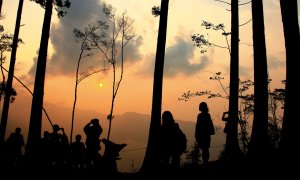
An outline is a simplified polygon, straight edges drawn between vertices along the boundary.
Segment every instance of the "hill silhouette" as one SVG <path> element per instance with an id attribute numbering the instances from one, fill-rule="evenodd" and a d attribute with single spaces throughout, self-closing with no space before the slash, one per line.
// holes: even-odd
<path id="1" fill-rule="evenodd" d="M 276 158 L 267 161 L 263 163 L 252 163 L 243 159 L 237 162 L 228 162 L 225 160 L 217 160 L 225 142 L 225 137 L 221 127 L 216 127 L 216 135 L 212 136 L 211 153 L 211 160 L 208 165 L 204 166 L 202 164 L 196 165 L 184 165 L 181 169 L 174 172 L 166 172 L 162 175 L 156 171 L 151 175 L 145 175 L 137 173 L 143 161 L 145 150 L 147 144 L 148 132 L 150 120 L 150 115 L 132 112 L 128 112 L 123 114 L 117 114 L 113 120 L 111 136 L 111 140 L 117 143 L 124 143 L 128 144 L 120 153 L 120 160 L 117 161 L 120 173 L 114 176 L 104 177 L 97 168 L 94 173 L 88 172 L 75 172 L 71 169 L 62 171 L 50 169 L 18 169 L 11 172 L 7 171 L 1 176 L 4 178 L 37 178 L 41 179 L 48 178 L 53 178 L 57 179 L 66 178 L 80 178 L 84 179 L 95 178 L 128 178 L 132 179 L 149 178 L 169 178 L 176 179 L 180 178 L 185 179 L 193 178 L 202 179 L 254 179 L 258 178 L 277 179 L 293 179 L 300 176 L 293 171 L 289 172 L 288 169 L 282 168 L 286 165 L 281 165 Z M 99 118 L 104 131 L 100 138 L 106 138 L 108 123 L 104 114 L 96 111 L 90 110 L 77 109 L 76 114 L 76 119 L 74 129 L 74 135 L 78 133 L 83 134 L 83 141 L 85 141 L 85 136 L 82 130 L 83 126 L 94 117 Z M 67 108 L 56 104 L 45 103 L 45 106 L 50 116 L 53 123 L 58 123 L 65 128 L 67 136 L 69 134 L 69 129 L 71 118 L 71 108 Z M 26 108 L 19 108 L 18 113 L 11 113 L 9 121 L 11 129 L 21 124 L 22 130 L 25 140 L 27 137 L 27 130 L 29 111 L 26 111 Z M 188 147 L 192 146 L 194 139 L 194 133 L 195 123 L 176 119 L 183 131 L 186 135 L 188 140 Z M 43 130 L 50 130 L 50 124 L 45 117 L 43 120 Z M 24 106 L 21 98 L 17 99 L 12 106 L 19 107 Z M 102 143 L 102 149 L 99 153 L 103 154 L 104 147 Z M 7 133 L 12 132 L 8 130 Z"/>
<path id="2" fill-rule="evenodd" d="M 150 121 L 150 114 L 142 114 L 134 112 L 127 112 L 122 114 L 116 114 L 114 119 L 113 119 L 110 139 L 117 143 L 125 143 L 128 145 L 120 152 L 120 160 L 117 161 L 119 171 L 124 172 L 133 172 L 140 168 L 144 157 L 147 144 Z M 103 129 L 103 132 L 100 138 L 107 138 L 108 122 L 106 118 L 107 115 L 97 111 L 77 108 L 76 113 L 74 126 L 73 139 L 74 140 L 76 134 L 82 134 L 82 141 L 84 142 L 86 138 L 82 128 L 94 117 L 98 118 Z M 20 97 L 12 104 L 12 108 L 16 108 L 19 109 L 18 113 L 11 113 L 8 122 L 9 124 L 7 134 L 13 132 L 16 126 L 21 126 L 26 144 L 27 138 L 30 112 L 30 108 L 24 108 L 24 104 L 30 102 L 30 97 Z M 58 124 L 65 129 L 66 134 L 69 139 L 71 122 L 71 108 L 65 107 L 61 104 L 55 104 L 46 102 L 44 106 L 51 119 L 53 124 Z M 225 137 L 221 127 L 216 127 L 217 131 L 216 135 L 212 136 L 211 160 L 216 160 L 223 148 L 223 144 L 225 143 Z M 192 146 L 194 142 L 195 123 L 190 121 L 178 120 L 175 118 L 183 131 L 186 135 L 188 140 L 188 148 Z M 52 128 L 45 115 L 43 116 L 42 131 L 47 130 L 51 132 Z M 104 150 L 104 145 L 101 143 L 102 148 L 99 153 L 103 154 Z M 186 157 L 182 157 L 183 161 Z"/>

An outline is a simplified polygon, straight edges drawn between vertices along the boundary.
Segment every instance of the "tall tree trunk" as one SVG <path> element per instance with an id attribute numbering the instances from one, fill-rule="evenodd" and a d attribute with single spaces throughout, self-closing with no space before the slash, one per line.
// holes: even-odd
<path id="1" fill-rule="evenodd" d="M 239 9 L 238 0 L 232 0 L 231 3 L 231 43 L 230 66 L 230 83 L 229 106 L 229 115 L 227 125 L 229 127 L 226 138 L 225 152 L 227 157 L 231 159 L 235 158 L 240 157 L 241 153 L 238 140 L 238 101 L 239 79 L 239 13 Z"/>
<path id="2" fill-rule="evenodd" d="M 19 0 L 18 12 L 17 13 L 15 29 L 14 34 L 12 47 L 10 64 L 9 68 L 8 77 L 7 83 L 5 91 L 5 95 L 2 113 L 0 128 L 0 147 L 2 150 L 2 146 L 4 142 L 6 130 L 8 115 L 9 111 L 9 107 L 11 95 L 12 86 L 14 74 L 15 65 L 17 48 L 18 46 L 19 34 L 21 18 L 23 6 L 23 1 L 25 0 Z"/>
<path id="3" fill-rule="evenodd" d="M 43 98 L 44 92 L 44 87 L 46 68 L 47 53 L 49 36 L 51 21 L 52 12 L 53 4 L 53 0 L 47 0 L 44 18 L 42 33 L 38 58 L 37 65 L 35 80 L 31 112 L 30 123 L 29 127 L 28 138 L 26 148 L 26 152 L 28 156 L 34 155 L 34 151 L 38 144 L 41 137 L 42 117 Z"/>
<path id="4" fill-rule="evenodd" d="M 150 171 L 157 167 L 158 159 L 157 153 L 158 131 L 160 127 L 161 123 L 161 115 L 162 97 L 163 77 L 164 63 L 165 49 L 167 29 L 168 13 L 169 0 L 161 0 L 161 9 L 160 14 L 159 31 L 157 41 L 157 48 L 155 64 L 154 77 L 153 90 L 152 105 L 152 109 L 150 127 L 149 132 L 148 143 L 144 160 L 141 170 Z"/>
<path id="5" fill-rule="evenodd" d="M 0 0 L 0 18 L 2 15 L 2 8 L 3 0 Z"/>
<path id="6" fill-rule="evenodd" d="M 299 113 L 299 77 L 299 61 L 300 57 L 299 52 L 299 27 L 297 7 L 297 0 L 280 0 L 281 11 L 285 41 L 286 55 L 286 75 L 285 98 L 284 113 L 283 117 L 282 132 L 279 148 L 280 156 L 286 168 L 299 177 L 299 136 L 299 120 L 300 122 Z M 298 70 L 294 71 L 293 72 L 293 68 L 297 68 Z"/>
<path id="7" fill-rule="evenodd" d="M 266 46 L 265 39 L 264 20 L 263 5 L 262 0 L 252 0 L 252 11 L 253 33 L 253 42 L 254 64 L 254 112 L 252 132 L 249 147 L 248 155 L 254 160 L 264 160 L 268 154 L 271 154 L 270 149 L 271 145 L 268 134 L 268 76 L 267 65 Z"/>
<path id="8" fill-rule="evenodd" d="M 70 144 L 72 144 L 73 131 L 75 116 L 75 112 L 77 100 L 77 94 L 79 81 L 78 83 L 79 75 L 79 73 L 80 63 L 82 59 L 83 51 L 84 53 L 83 45 L 85 42 L 85 40 L 84 40 L 81 45 L 81 51 L 77 62 L 76 75 L 75 85 L 74 92 L 74 98 L 72 112 L 71 126 L 70 135 Z"/>

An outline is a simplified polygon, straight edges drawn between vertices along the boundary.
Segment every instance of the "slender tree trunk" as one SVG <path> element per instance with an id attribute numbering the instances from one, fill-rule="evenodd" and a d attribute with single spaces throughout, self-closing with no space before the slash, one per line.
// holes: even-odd
<path id="1" fill-rule="evenodd" d="M 157 41 L 157 48 L 155 64 L 154 77 L 153 90 L 152 105 L 152 109 L 150 127 L 149 132 L 148 143 L 144 160 L 142 170 L 148 171 L 153 169 L 153 168 L 157 167 L 158 160 L 157 153 L 157 148 L 158 132 L 161 122 L 161 114 L 162 98 L 163 76 L 164 63 L 165 49 L 167 29 L 168 9 L 169 4 L 169 0 L 161 0 L 161 7 L 159 27 L 159 31 Z"/>
<path id="2" fill-rule="evenodd" d="M 113 65 L 113 77 L 112 92 L 112 96 L 111 109 L 108 120 L 109 120 L 109 124 L 108 131 L 107 140 L 109 140 L 111 131 L 112 122 L 113 116 L 114 106 L 115 96 L 116 76 L 116 68 L 115 63 L 111 64 Z"/>
<path id="3" fill-rule="evenodd" d="M 229 107 L 229 115 L 227 124 L 229 128 L 226 138 L 226 144 L 225 148 L 226 156 L 232 159 L 240 156 L 241 153 L 238 140 L 238 100 L 239 78 L 239 13 L 238 8 L 239 10 L 238 0 L 232 0 L 231 3 L 231 43 L 230 66 L 230 84 Z"/>
<path id="4" fill-rule="evenodd" d="M 283 161 L 285 167 L 289 170 L 295 175 L 299 178 L 299 136 L 300 138 L 299 129 L 299 120 L 300 122 L 299 113 L 299 76 L 299 61 L 300 57 L 299 52 L 300 52 L 299 43 L 299 27 L 297 7 L 297 0 L 280 0 L 281 11 L 285 41 L 286 55 L 286 75 L 285 98 L 284 111 L 282 129 L 282 134 L 280 142 L 279 147 L 280 156 Z M 298 70 L 293 71 L 296 67 Z"/>
<path id="5" fill-rule="evenodd" d="M 249 147 L 248 155 L 254 160 L 264 160 L 268 154 L 271 154 L 270 149 L 271 145 L 268 134 L 268 76 L 267 65 L 266 46 L 265 39 L 264 20 L 263 5 L 262 0 L 252 0 L 252 11 L 253 33 L 253 41 L 254 63 L 254 115 L 252 131 Z"/>
<path id="6" fill-rule="evenodd" d="M 110 116 L 109 121 L 109 126 L 107 140 L 109 140 L 111 131 L 113 115 L 115 99 L 117 95 L 120 85 L 123 79 L 124 69 L 124 49 L 126 45 L 129 40 L 128 39 L 126 43 L 125 44 L 124 39 L 126 39 L 126 29 L 130 26 L 126 27 L 127 21 L 125 20 L 124 13 L 121 20 L 121 31 L 122 35 L 121 44 L 121 58 L 120 73 L 120 77 L 117 83 L 116 82 L 116 58 L 115 54 L 112 54 L 112 58 L 113 56 L 115 60 L 112 62 L 115 62 L 111 65 L 113 65 L 113 94 L 112 99 Z M 115 39 L 117 38 L 113 38 L 113 52 L 114 52 L 116 48 L 115 45 Z M 113 32 L 116 32 L 115 31 L 115 24 L 113 29 Z"/>
<path id="7" fill-rule="evenodd" d="M 109 122 L 108 132 L 107 139 L 108 141 L 110 137 L 110 135 L 111 130 L 113 115 L 114 106 L 115 96 L 116 79 L 116 62 L 115 47 L 116 37 L 115 33 L 116 31 L 116 27 L 115 18 L 113 21 L 113 25 L 112 42 L 112 52 L 111 58 L 112 56 L 113 75 L 112 90 L 112 95 L 111 110 L 108 118 Z"/>
<path id="8" fill-rule="evenodd" d="M 2 8 L 3 0 L 0 0 L 0 18 L 2 15 Z"/>
<path id="9" fill-rule="evenodd" d="M 2 100 L 2 95 L 4 92 L 4 87 L 3 89 L 5 82 L 5 75 L 3 69 L 3 57 L 4 59 L 3 54 L 5 52 L 1 52 L 0 55 L 0 60 L 1 58 L 0 65 L 1 69 L 2 81 L 2 86 L 3 86 L 0 91 L 0 103 Z"/>
<path id="10" fill-rule="evenodd" d="M 34 150 L 38 145 L 39 141 L 41 137 L 42 117 L 43 98 L 44 92 L 44 87 L 46 68 L 47 53 L 49 36 L 51 21 L 53 2 L 53 0 L 47 0 L 44 18 L 40 47 L 38 59 L 35 79 L 33 96 L 32 103 L 30 122 L 29 128 L 28 137 L 26 148 L 26 152 L 29 157 L 33 157 L 30 155 L 34 155 Z"/>
<path id="11" fill-rule="evenodd" d="M 75 113 L 77 98 L 78 83 L 80 82 L 78 82 L 79 72 L 80 64 L 82 57 L 84 49 L 82 48 L 85 41 L 83 41 L 81 46 L 81 50 L 77 64 L 76 73 L 75 89 L 74 90 L 74 99 L 72 111 L 72 120 L 71 124 L 70 137 L 70 144 L 72 144 L 73 130 L 74 125 Z"/>
<path id="12" fill-rule="evenodd" d="M 11 57 L 8 75 L 7 85 L 6 85 L 4 102 L 3 107 L 1 120 L 0 129 L 0 147 L 1 149 L 4 142 L 6 130 L 9 108 L 11 93 L 15 67 L 16 55 L 18 45 L 19 35 L 20 25 L 22 12 L 23 6 L 23 1 L 25 0 L 19 0 L 19 3 L 17 15 L 15 29 L 13 40 L 12 48 Z"/>

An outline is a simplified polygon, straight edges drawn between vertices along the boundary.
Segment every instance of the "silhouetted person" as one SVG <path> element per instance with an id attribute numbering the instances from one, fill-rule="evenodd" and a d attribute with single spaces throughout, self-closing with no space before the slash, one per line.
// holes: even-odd
<path id="1" fill-rule="evenodd" d="M 160 160 L 163 166 L 170 167 L 179 168 L 180 166 L 180 157 L 184 152 L 186 149 L 186 138 L 184 134 L 179 127 L 179 126 L 175 121 L 170 111 L 165 111 L 162 116 L 162 124 L 160 128 L 159 134 Z"/>
<path id="2" fill-rule="evenodd" d="M 215 134 L 214 126 L 211 118 L 207 104 L 205 102 L 201 102 L 199 106 L 199 111 L 201 111 L 202 112 L 198 114 L 197 121 L 196 125 L 195 136 L 197 142 L 197 146 L 201 151 L 202 149 L 202 155 L 203 163 L 207 163 L 209 160 L 209 155 L 210 157 L 209 151 L 211 139 L 211 135 Z"/>
<path id="3" fill-rule="evenodd" d="M 51 162 L 51 148 L 50 139 L 50 135 L 49 131 L 44 131 L 43 136 L 43 138 L 41 138 L 40 145 L 39 155 L 39 159 L 43 165 L 49 165 Z"/>
<path id="4" fill-rule="evenodd" d="M 64 131 L 64 128 L 60 128 L 59 125 L 56 124 L 52 126 L 53 130 L 53 132 L 49 134 L 49 138 L 51 153 L 52 164 L 55 165 L 60 165 L 63 163 L 65 163 L 65 160 L 67 155 L 69 143 L 68 144 L 68 139 Z M 62 134 L 59 133 L 60 129 L 62 132 Z"/>
<path id="5" fill-rule="evenodd" d="M 24 139 L 22 134 L 21 133 L 21 128 L 19 127 L 18 126 L 15 130 L 15 132 L 10 134 L 10 135 L 6 141 L 5 145 L 6 147 L 6 158 L 9 164 L 14 166 L 18 166 L 22 158 L 22 148 L 25 144 L 24 143 Z"/>
<path id="6" fill-rule="evenodd" d="M 94 118 L 84 127 L 84 131 L 86 135 L 86 143 L 85 141 L 86 147 L 86 151 L 88 159 L 93 163 L 95 159 L 99 157 L 100 154 L 97 152 L 101 149 L 100 144 L 100 136 L 103 130 L 99 123 L 99 120 L 95 118 Z"/>
<path id="7" fill-rule="evenodd" d="M 77 134 L 76 137 L 76 141 L 71 144 L 71 154 L 72 164 L 76 166 L 75 167 L 79 168 L 83 165 L 86 151 L 85 146 L 83 142 L 81 142 L 81 138 L 82 138 L 80 134 Z"/>

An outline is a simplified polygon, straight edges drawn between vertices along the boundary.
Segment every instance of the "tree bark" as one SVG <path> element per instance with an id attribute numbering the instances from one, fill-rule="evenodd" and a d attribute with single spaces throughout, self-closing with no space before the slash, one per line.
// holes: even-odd
<path id="1" fill-rule="evenodd" d="M 46 69 L 47 57 L 47 53 L 48 45 L 51 20 L 53 4 L 53 0 L 47 0 L 45 12 L 42 32 L 38 59 L 35 79 L 33 96 L 29 128 L 28 137 L 26 148 L 26 154 L 30 156 L 35 154 L 34 151 L 38 144 L 41 137 L 42 117 L 43 98 L 44 92 L 44 88 Z"/>
<path id="2" fill-rule="evenodd" d="M 154 77 L 153 87 L 152 108 L 151 119 L 149 132 L 148 143 L 144 160 L 141 170 L 144 171 L 153 171 L 158 164 L 157 146 L 158 138 L 158 131 L 160 127 L 161 123 L 161 114 L 162 98 L 163 76 L 164 63 L 165 53 L 166 38 L 167 32 L 167 25 L 169 0 L 161 0 L 161 9 L 160 14 L 159 31 L 157 41 L 157 47 L 155 64 Z"/>
<path id="3" fill-rule="evenodd" d="M 253 41 L 254 63 L 254 111 L 253 124 L 251 138 L 249 143 L 248 154 L 253 160 L 263 160 L 267 158 L 267 155 L 270 155 L 271 145 L 268 134 L 268 75 L 267 64 L 266 47 L 265 38 L 264 21 L 263 4 L 262 0 L 252 0 L 252 11 L 253 33 Z"/>
<path id="4" fill-rule="evenodd" d="M 3 0 L 0 0 L 0 16 L 2 16 L 2 8 Z"/>
<path id="5" fill-rule="evenodd" d="M 281 138 L 279 148 L 280 157 L 285 168 L 291 172 L 290 175 L 294 175 L 295 177 L 299 177 L 299 136 L 300 138 L 299 129 L 299 91 L 300 93 L 299 86 L 299 51 L 299 27 L 297 7 L 297 0 L 280 0 L 280 4 L 282 17 L 283 27 L 285 40 L 286 58 L 286 75 L 285 98 L 284 111 Z M 297 70 L 293 72 L 293 68 L 297 68 Z"/>
<path id="6" fill-rule="evenodd" d="M 229 115 L 227 124 L 228 128 L 229 126 L 226 138 L 225 152 L 225 156 L 231 159 L 235 159 L 241 155 L 241 151 L 239 146 L 238 137 L 238 101 L 239 79 L 239 13 L 239 9 L 238 0 L 232 0 L 231 3 L 231 43 L 230 66 L 230 83 L 229 106 Z"/>
<path id="7" fill-rule="evenodd" d="M 23 6 L 23 1 L 25 0 L 19 0 L 18 12 L 17 13 L 15 29 L 14 34 L 12 47 L 10 64 L 9 68 L 8 77 L 7 83 L 5 91 L 5 95 L 2 113 L 0 128 L 0 144 L 1 150 L 5 139 L 5 137 L 7 122 L 8 117 L 9 109 L 11 94 L 13 80 L 14 74 L 15 65 L 17 48 L 18 46 L 19 34 L 21 18 Z"/>

